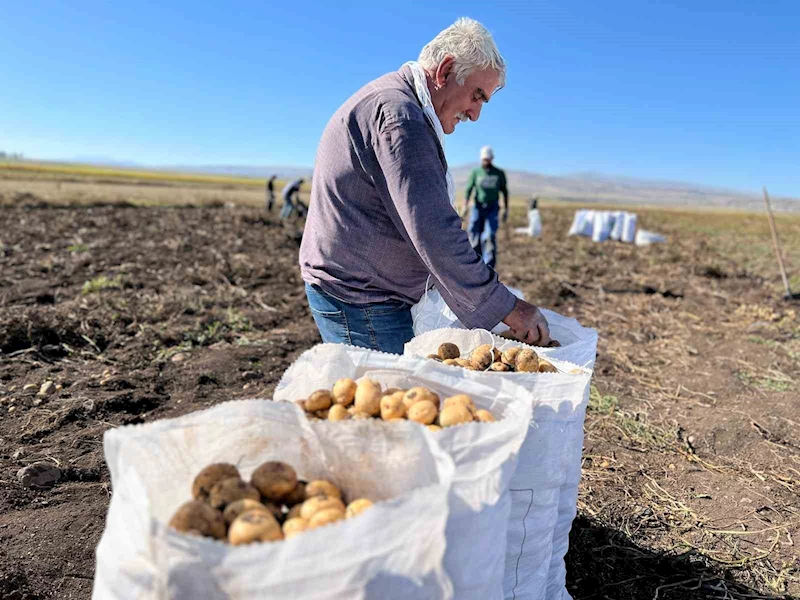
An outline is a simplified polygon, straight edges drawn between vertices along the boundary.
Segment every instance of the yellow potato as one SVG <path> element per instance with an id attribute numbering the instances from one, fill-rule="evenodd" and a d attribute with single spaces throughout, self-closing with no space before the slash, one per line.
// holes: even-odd
<path id="1" fill-rule="evenodd" d="M 428 430 L 432 431 L 433 432 L 437 432 L 442 430 L 442 427 L 438 425 L 434 424 L 431 424 L 426 426 Z"/>
<path id="2" fill-rule="evenodd" d="M 397 391 L 390 395 L 385 395 L 381 398 L 380 405 L 381 418 L 385 420 L 398 419 L 404 418 L 406 414 L 406 408 L 403 401 L 404 393 L 403 391 Z"/>
<path id="3" fill-rule="evenodd" d="M 308 528 L 311 529 L 327 525 L 345 518 L 345 514 L 344 510 L 340 510 L 337 508 L 331 508 L 319 511 L 308 521 Z"/>
<path id="4" fill-rule="evenodd" d="M 425 425 L 431 425 L 437 417 L 438 411 L 435 404 L 428 400 L 422 400 L 414 403 L 408 410 L 408 419 Z"/>
<path id="5" fill-rule="evenodd" d="M 300 512 L 302 508 L 302 504 L 296 504 L 290 509 L 285 518 L 287 521 L 291 519 L 300 518 Z"/>
<path id="6" fill-rule="evenodd" d="M 346 407 L 351 405 L 354 402 L 357 385 L 354 380 L 347 378 L 337 380 L 333 387 L 332 394 L 335 403 Z"/>
<path id="7" fill-rule="evenodd" d="M 356 420 L 365 420 L 372 419 L 373 417 L 374 416 L 367 413 L 358 411 L 354 411 L 351 415 L 351 419 Z"/>
<path id="8" fill-rule="evenodd" d="M 494 416 L 487 410 L 482 409 L 475 412 L 475 420 L 482 422 L 495 422 L 496 420 Z"/>
<path id="9" fill-rule="evenodd" d="M 465 405 L 458 403 L 454 403 L 444 408 L 439 415 L 439 425 L 444 428 L 473 421 L 473 414 Z"/>
<path id="10" fill-rule="evenodd" d="M 424 387 L 418 386 L 412 388 L 406 392 L 403 398 L 403 402 L 406 408 L 407 413 L 413 404 L 422 401 L 431 401 L 437 408 L 439 404 L 439 397 L 434 392 Z"/>
<path id="11" fill-rule="evenodd" d="M 373 416 L 379 415 L 380 410 L 380 402 L 382 395 L 380 384 L 369 379 L 363 378 L 358 382 L 355 394 L 355 407 L 357 411 Z"/>
<path id="12" fill-rule="evenodd" d="M 538 372 L 543 373 L 556 373 L 558 372 L 555 366 L 551 363 L 545 359 L 539 356 L 538 363 L 539 361 L 538 368 Z"/>
<path id="13" fill-rule="evenodd" d="M 312 393 L 305 401 L 305 410 L 308 412 L 313 412 L 329 409 L 333 401 L 331 394 L 328 390 L 318 390 Z"/>
<path id="14" fill-rule="evenodd" d="M 496 372 L 506 372 L 511 371 L 511 367 L 502 362 L 495 362 L 490 365 L 490 370 Z"/>
<path id="15" fill-rule="evenodd" d="M 201 470 L 195 478 L 192 487 L 192 496 L 194 499 L 207 500 L 212 487 L 220 481 L 227 479 L 240 477 L 239 471 L 234 465 L 226 463 L 216 463 L 208 466 Z"/>
<path id="16" fill-rule="evenodd" d="M 456 365 L 464 368 L 473 369 L 471 361 L 469 359 L 461 358 L 457 358 L 459 359 L 455 359 L 455 361 Z"/>
<path id="17" fill-rule="evenodd" d="M 337 421 L 346 420 L 350 418 L 350 414 L 347 409 L 343 405 L 339 404 L 334 404 L 329 410 L 327 419 L 331 421 Z"/>
<path id="18" fill-rule="evenodd" d="M 438 355 L 442 360 L 451 359 L 456 359 L 460 357 L 460 351 L 457 345 L 452 343 L 445 342 L 439 346 L 438 351 Z"/>
<path id="19" fill-rule="evenodd" d="M 476 406 L 470 396 L 466 394 L 460 394 L 446 398 L 442 407 L 446 407 L 458 404 L 465 406 L 472 414 L 477 410 Z"/>
<path id="20" fill-rule="evenodd" d="M 209 505 L 216 509 L 222 510 L 229 504 L 238 500 L 246 498 L 259 501 L 261 497 L 259 490 L 250 484 L 243 481 L 238 477 L 233 477 L 219 482 L 212 487 L 208 499 Z"/>
<path id="21" fill-rule="evenodd" d="M 227 525 L 229 525 L 240 515 L 251 510 L 260 510 L 268 512 L 274 515 L 273 511 L 262 503 L 252 499 L 244 498 L 229 504 L 223 512 L 224 519 Z"/>
<path id="22" fill-rule="evenodd" d="M 477 370 L 486 370 L 494 362 L 493 358 L 492 346 L 488 344 L 477 346 L 470 355 L 470 364 Z"/>
<path id="23" fill-rule="evenodd" d="M 314 480 L 308 482 L 305 487 L 306 499 L 307 499 L 317 496 L 324 496 L 335 497 L 341 499 L 342 495 L 340 489 L 335 485 L 329 481 L 325 480 Z"/>
<path id="24" fill-rule="evenodd" d="M 231 545 L 239 545 L 257 542 L 277 541 L 283 539 L 283 534 L 280 525 L 271 513 L 256 510 L 246 512 L 237 517 L 230 526 L 228 533 L 228 540 Z"/>
<path id="25" fill-rule="evenodd" d="M 431 360 L 434 360 L 438 362 L 440 362 L 443 360 L 436 354 L 430 354 L 425 357 Z"/>
<path id="26" fill-rule="evenodd" d="M 169 526 L 178 531 L 186 533 L 192 533 L 203 536 L 218 539 L 225 539 L 225 522 L 221 512 L 213 508 L 201 500 L 192 500 L 180 506 L 169 522 Z"/>
<path id="27" fill-rule="evenodd" d="M 446 359 L 442 361 L 444 365 L 455 366 L 460 366 L 458 363 L 458 359 Z"/>
<path id="28" fill-rule="evenodd" d="M 346 512 L 346 518 L 351 518 L 363 512 L 374 505 L 369 499 L 364 498 L 360 498 L 353 501 L 347 505 Z"/>
<path id="29" fill-rule="evenodd" d="M 287 520 L 283 523 L 282 530 L 285 539 L 288 539 L 305 531 L 308 527 L 308 523 L 305 519 L 299 518 L 292 518 Z"/>
<path id="30" fill-rule="evenodd" d="M 501 362 L 507 365 L 513 369 L 515 368 L 517 355 L 518 355 L 522 348 L 518 347 L 512 347 L 502 352 L 501 358 Z"/>
<path id="31" fill-rule="evenodd" d="M 285 463 L 277 461 L 268 461 L 259 466 L 254 472 L 251 478 L 251 482 L 259 491 L 264 498 L 269 501 L 276 502 L 284 500 L 295 488 L 298 482 L 296 473 L 292 467 Z"/>
<path id="32" fill-rule="evenodd" d="M 345 510 L 345 506 L 341 499 L 336 497 L 320 496 L 314 496 L 304 502 L 300 511 L 300 516 L 308 521 L 318 512 L 329 509 L 338 508 L 343 514 Z"/>
<path id="33" fill-rule="evenodd" d="M 532 349 L 523 349 L 517 354 L 515 366 L 517 372 L 538 372 L 539 363 L 537 354 Z"/>

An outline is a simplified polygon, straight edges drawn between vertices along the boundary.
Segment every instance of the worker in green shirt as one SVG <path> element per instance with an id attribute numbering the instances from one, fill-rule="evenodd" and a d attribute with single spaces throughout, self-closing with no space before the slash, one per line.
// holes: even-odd
<path id="1" fill-rule="evenodd" d="M 481 167 L 474 169 L 469 176 L 466 192 L 463 215 L 467 215 L 473 190 L 476 190 L 475 203 L 470 214 L 468 232 L 472 247 L 490 268 L 494 269 L 496 264 L 496 241 L 498 228 L 499 204 L 499 195 L 502 191 L 504 204 L 503 223 L 508 220 L 508 195 L 505 172 L 493 165 L 493 152 L 491 147 L 485 146 L 480 151 Z M 484 229 L 488 229 L 485 241 L 481 241 Z"/>

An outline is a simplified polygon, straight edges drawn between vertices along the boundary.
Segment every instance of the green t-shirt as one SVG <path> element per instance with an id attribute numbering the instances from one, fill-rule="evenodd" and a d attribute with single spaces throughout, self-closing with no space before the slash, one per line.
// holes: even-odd
<path id="1" fill-rule="evenodd" d="M 501 170 L 492 165 L 487 170 L 482 166 L 475 169 L 471 172 L 468 181 L 466 193 L 468 201 L 471 197 L 473 189 L 476 189 L 476 202 L 485 206 L 493 206 L 498 204 L 500 191 L 507 195 L 506 179 L 504 171 Z"/>

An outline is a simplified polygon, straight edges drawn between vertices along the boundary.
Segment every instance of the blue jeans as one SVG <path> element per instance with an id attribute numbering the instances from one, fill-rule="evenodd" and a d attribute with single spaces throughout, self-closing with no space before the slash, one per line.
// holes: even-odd
<path id="1" fill-rule="evenodd" d="M 306 283 L 305 288 L 308 301 L 313 317 L 324 342 L 329 343 L 340 343 L 402 355 L 404 344 L 413 338 L 412 318 L 409 304 L 396 300 L 360 305 L 346 303 L 326 293 L 318 286 Z"/>
<path id="2" fill-rule="evenodd" d="M 476 201 L 472 208 L 469 221 L 468 232 L 471 245 L 476 252 L 490 268 L 494 269 L 496 264 L 496 236 L 498 229 L 499 204 L 487 207 L 479 204 Z M 485 241 L 481 241 L 484 229 L 488 229 Z"/>
<path id="3" fill-rule="evenodd" d="M 287 219 L 292 213 L 294 209 L 294 205 L 291 198 L 283 197 L 283 206 L 281 212 L 280 219 L 283 220 Z"/>

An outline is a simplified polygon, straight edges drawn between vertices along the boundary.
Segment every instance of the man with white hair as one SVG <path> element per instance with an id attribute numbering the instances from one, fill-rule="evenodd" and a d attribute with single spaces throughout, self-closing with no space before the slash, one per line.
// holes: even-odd
<path id="1" fill-rule="evenodd" d="M 455 190 L 444 152 L 444 135 L 452 133 L 460 122 L 478 120 L 483 106 L 504 83 L 506 66 L 489 32 L 478 22 L 464 17 L 440 33 L 422 49 L 418 62 L 411 62 L 363 87 L 337 110 L 324 130 L 316 155 L 310 205 L 300 252 L 300 264 L 309 304 L 323 341 L 350 344 L 398 354 L 413 335 L 410 307 L 419 301 L 432 282 L 465 327 L 489 329 L 504 321 L 519 340 L 547 345 L 550 331 L 542 313 L 533 305 L 516 299 L 474 252 L 455 208 Z"/>
<path id="2" fill-rule="evenodd" d="M 465 197 L 464 214 L 468 212 L 473 189 L 475 192 L 475 204 L 470 214 L 468 229 L 471 246 L 490 268 L 495 269 L 496 265 L 497 236 L 499 209 L 499 197 L 502 192 L 504 204 L 503 222 L 507 222 L 508 216 L 508 193 L 505 173 L 493 165 L 494 154 L 492 148 L 484 145 L 480 153 L 481 167 L 474 169 L 469 176 Z"/>

